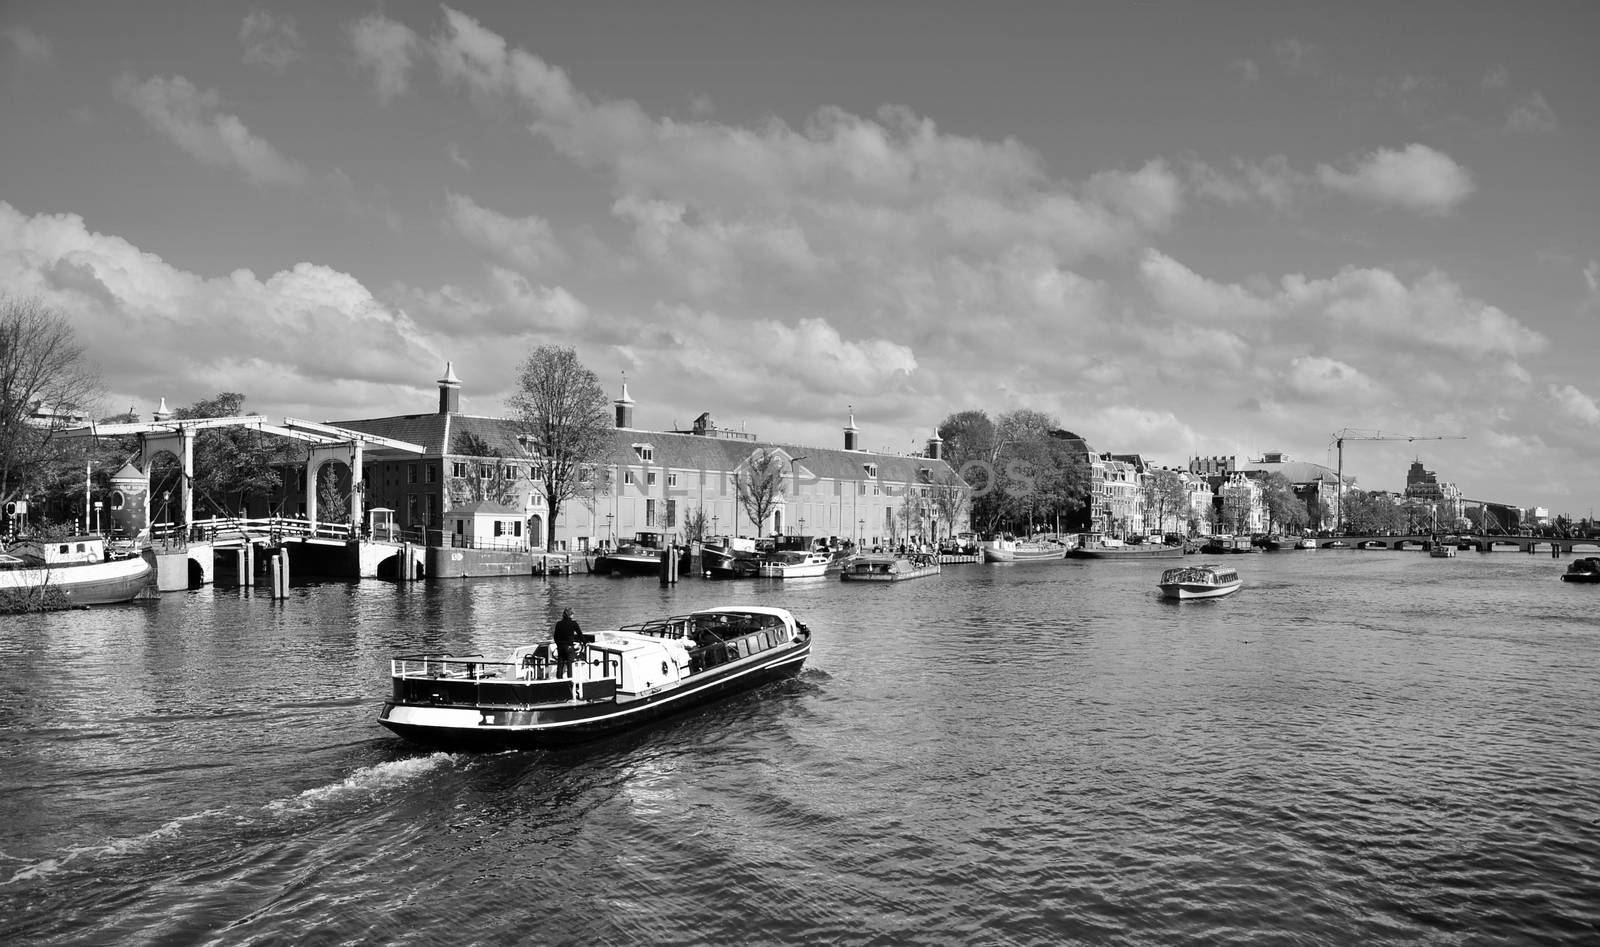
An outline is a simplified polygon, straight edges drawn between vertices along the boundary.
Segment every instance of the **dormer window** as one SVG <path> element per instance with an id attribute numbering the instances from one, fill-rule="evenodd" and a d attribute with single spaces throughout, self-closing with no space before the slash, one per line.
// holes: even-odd
<path id="1" fill-rule="evenodd" d="M 649 462 L 653 460 L 653 445 L 638 443 L 631 445 L 636 454 L 641 461 Z"/>
<path id="2" fill-rule="evenodd" d="M 932 469 L 928 467 L 921 467 L 919 470 L 919 477 L 923 483 L 930 483 L 932 479 Z"/>
<path id="3" fill-rule="evenodd" d="M 866 463 L 862 465 L 865 472 L 869 477 L 876 477 L 878 473 L 878 465 L 874 463 Z"/>

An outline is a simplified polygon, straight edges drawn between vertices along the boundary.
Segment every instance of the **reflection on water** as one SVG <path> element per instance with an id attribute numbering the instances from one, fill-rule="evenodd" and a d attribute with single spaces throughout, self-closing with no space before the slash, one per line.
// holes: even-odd
<path id="1" fill-rule="evenodd" d="M 1565 562 L 1506 553 L 1430 560 L 1425 554 L 1320 550 L 1230 557 L 1246 586 L 1229 599 L 1176 603 L 1157 596 L 1160 563 L 1078 561 L 948 567 L 940 577 L 878 586 L 824 580 L 715 582 L 586 577 L 299 585 L 287 601 L 216 587 L 118 608 L 6 619 L 0 626 L 0 738 L 8 762 L 0 778 L 0 935 L 11 941 L 270 944 L 314 930 L 329 942 L 1017 942 L 1570 942 L 1592 935 L 1600 915 L 1584 882 L 1599 854 L 1595 590 L 1556 581 Z M 590 630 L 727 602 L 789 606 L 816 631 L 812 661 L 799 679 L 585 749 L 476 756 L 423 753 L 376 726 L 392 653 L 430 649 L 498 656 L 546 632 L 564 605 Z"/>

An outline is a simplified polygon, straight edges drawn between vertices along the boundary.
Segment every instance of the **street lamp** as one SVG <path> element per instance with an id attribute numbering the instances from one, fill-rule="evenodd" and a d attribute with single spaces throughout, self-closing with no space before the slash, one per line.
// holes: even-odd
<path id="1" fill-rule="evenodd" d="M 614 534 L 612 528 L 612 522 L 614 518 L 614 514 L 608 514 L 606 515 L 607 523 L 607 534 L 606 543 L 608 548 L 613 544 Z"/>
<path id="2" fill-rule="evenodd" d="M 712 536 L 719 536 L 718 522 L 720 517 L 716 514 L 713 514 L 712 518 L 713 522 Z"/>

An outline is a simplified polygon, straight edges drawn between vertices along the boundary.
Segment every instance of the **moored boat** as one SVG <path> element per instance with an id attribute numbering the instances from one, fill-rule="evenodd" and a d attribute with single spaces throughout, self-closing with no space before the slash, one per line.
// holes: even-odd
<path id="1" fill-rule="evenodd" d="M 934 556 L 922 554 L 905 555 L 869 554 L 855 557 L 841 573 L 841 581 L 880 582 L 894 582 L 940 574 L 941 566 Z"/>
<path id="2" fill-rule="evenodd" d="M 594 572 L 627 575 L 660 575 L 663 551 L 671 550 L 672 554 L 679 556 L 678 565 L 680 569 L 685 565 L 682 551 L 667 544 L 662 533 L 646 531 L 635 534 L 634 540 L 620 544 L 616 549 L 601 553 L 595 557 L 593 567 Z"/>
<path id="3" fill-rule="evenodd" d="M 1020 562 L 1057 560 L 1065 558 L 1069 550 L 1067 545 L 1056 540 L 1017 540 L 1008 536 L 1003 536 L 981 543 L 982 554 L 985 562 Z"/>
<path id="4" fill-rule="evenodd" d="M 34 539 L 15 544 L 0 556 L 0 610 L 36 610 L 129 602 L 137 597 L 150 585 L 154 570 L 153 561 L 146 555 L 108 556 L 104 538 L 97 535 L 77 535 L 55 539 Z"/>
<path id="5" fill-rule="evenodd" d="M 1165 598 L 1184 600 L 1221 597 L 1237 591 L 1243 583 L 1236 569 L 1208 564 L 1168 569 L 1163 572 L 1158 587 Z"/>
<path id="6" fill-rule="evenodd" d="M 399 656 L 391 661 L 391 695 L 381 709 L 377 722 L 408 740 L 448 750 L 522 749 L 572 744 L 626 731 L 720 698 L 798 674 L 811 651 L 811 631 L 784 608 L 758 606 L 722 606 L 586 635 L 570 675 L 558 676 L 553 644 L 541 643 L 515 648 L 504 662 L 485 661 L 482 657 L 423 654 Z"/>
<path id="7" fill-rule="evenodd" d="M 1302 537 L 1295 542 L 1294 547 L 1297 549 L 1318 549 L 1317 541 L 1311 537 Z"/>
<path id="8" fill-rule="evenodd" d="M 1458 553 L 1458 546 L 1454 543 L 1448 543 L 1437 541 L 1432 541 L 1429 547 L 1429 551 L 1430 557 L 1439 558 L 1450 558 L 1457 557 Z"/>
<path id="9" fill-rule="evenodd" d="M 1584 557 L 1575 560 L 1568 565 L 1567 569 L 1561 576 L 1562 581 L 1582 583 L 1600 583 L 1600 557 Z"/>
<path id="10" fill-rule="evenodd" d="M 724 536 L 717 542 L 703 544 L 701 548 L 701 567 L 708 577 L 745 577 L 757 575 L 757 553 L 756 540 Z"/>
<path id="11" fill-rule="evenodd" d="M 826 574 L 833 560 L 831 554 L 793 550 L 785 550 L 774 553 L 758 562 L 758 576 L 788 579 L 799 578 L 820 577 Z"/>
<path id="12" fill-rule="evenodd" d="M 1159 559 L 1182 558 L 1185 547 L 1160 543 L 1145 543 L 1131 544 L 1112 538 L 1105 538 L 1096 543 L 1085 543 L 1072 550 L 1070 555 L 1076 558 L 1103 559 Z"/>

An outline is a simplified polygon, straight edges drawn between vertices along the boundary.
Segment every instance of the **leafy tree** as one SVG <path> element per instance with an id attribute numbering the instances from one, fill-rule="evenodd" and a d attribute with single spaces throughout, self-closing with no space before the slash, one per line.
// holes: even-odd
<path id="1" fill-rule="evenodd" d="M 335 465 L 325 464 L 319 470 L 317 487 L 317 506 L 319 521 L 329 523 L 340 523 L 349 522 L 350 510 L 347 492 L 341 487 Z"/>
<path id="2" fill-rule="evenodd" d="M 527 431 L 536 450 L 537 482 L 546 501 L 546 548 L 554 548 L 557 517 L 562 504 L 593 486 L 593 470 L 605 462 L 611 448 L 613 427 L 607 400 L 596 375 L 579 361 L 574 348 L 543 345 L 530 353 L 520 367 L 518 389 L 508 403 L 513 415 Z"/>
<path id="3" fill-rule="evenodd" d="M 46 492 L 46 486 L 63 478 L 61 468 L 75 452 L 62 452 L 58 432 L 75 424 L 67 414 L 88 415 L 103 393 L 97 372 L 86 360 L 65 313 L 34 298 L 26 299 L 0 295 L 0 502 Z"/>
<path id="4" fill-rule="evenodd" d="M 1142 497 L 1147 515 L 1147 529 L 1159 534 L 1167 532 L 1165 524 L 1171 518 L 1180 523 L 1188 504 L 1188 496 L 1178 472 L 1167 469 L 1157 469 L 1149 472 L 1141 484 Z"/>
<path id="5" fill-rule="evenodd" d="M 1297 531 L 1304 525 L 1306 514 L 1305 504 L 1295 495 L 1293 484 L 1283 472 L 1273 471 L 1261 481 L 1262 499 L 1267 516 L 1267 532 L 1280 534 L 1286 530 Z"/>
<path id="6" fill-rule="evenodd" d="M 280 468 L 301 463 L 293 442 L 280 436 L 242 427 L 201 428 L 194 437 L 194 488 L 197 505 L 207 508 L 215 515 L 232 516 L 245 507 L 251 497 L 270 497 L 282 487 Z M 224 391 L 212 399 L 205 399 L 174 411 L 174 417 L 180 420 L 190 420 L 247 416 L 244 408 L 245 394 Z"/>
<path id="7" fill-rule="evenodd" d="M 1387 493 L 1349 490 L 1344 498 L 1343 519 L 1345 530 L 1350 533 L 1375 534 L 1401 530 L 1404 524 L 1403 515 L 1400 508 Z"/>
<path id="8" fill-rule="evenodd" d="M 984 411 L 968 410 L 949 415 L 937 428 L 943 442 L 945 459 L 968 489 L 971 523 L 981 533 L 993 533 L 999 528 L 1006 511 L 1000 480 L 996 472 L 998 442 L 995 424 Z"/>
<path id="9" fill-rule="evenodd" d="M 757 449 L 734 475 L 735 490 L 740 506 L 755 525 L 755 532 L 758 537 L 785 491 L 783 455 L 775 450 L 764 450 Z"/>

